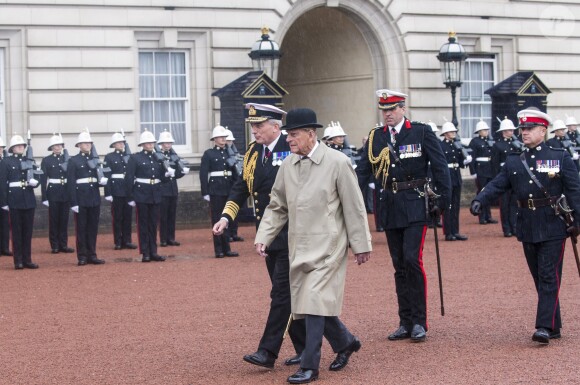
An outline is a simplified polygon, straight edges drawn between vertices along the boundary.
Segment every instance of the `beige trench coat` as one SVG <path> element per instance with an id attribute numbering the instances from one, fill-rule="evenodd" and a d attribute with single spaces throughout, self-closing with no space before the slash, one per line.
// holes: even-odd
<path id="1" fill-rule="evenodd" d="M 265 212 L 254 242 L 269 245 L 288 220 L 289 224 L 289 251 L 292 312 L 296 318 L 301 318 L 305 315 L 339 316 L 342 308 L 349 244 L 355 254 L 372 251 L 371 238 L 368 226 L 366 210 L 356 176 L 347 157 L 340 152 L 319 144 L 310 158 L 302 159 L 294 153 L 284 160 L 277 175 L 272 191 L 270 203 Z"/>

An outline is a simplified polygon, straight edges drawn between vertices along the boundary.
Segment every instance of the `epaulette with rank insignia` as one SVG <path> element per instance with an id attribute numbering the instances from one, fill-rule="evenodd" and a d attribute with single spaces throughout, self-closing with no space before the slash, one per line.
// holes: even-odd
<path id="1" fill-rule="evenodd" d="M 243 165 L 243 174 L 242 179 L 247 182 L 248 190 L 250 193 L 253 191 L 253 187 L 254 173 L 256 166 L 258 154 L 258 151 L 252 151 L 255 146 L 256 142 L 254 141 L 249 144 L 247 151 L 244 156 Z"/>

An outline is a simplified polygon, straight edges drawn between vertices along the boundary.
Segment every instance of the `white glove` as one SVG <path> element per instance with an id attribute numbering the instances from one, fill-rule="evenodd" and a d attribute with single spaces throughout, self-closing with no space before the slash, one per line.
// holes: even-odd
<path id="1" fill-rule="evenodd" d="M 102 177 L 99 182 L 99 184 L 103 186 L 107 185 L 108 179 L 109 178 L 103 177 Z"/>
<path id="2" fill-rule="evenodd" d="M 189 173 L 190 169 L 189 167 L 184 167 L 183 169 L 183 173 L 185 174 Z"/>
<path id="3" fill-rule="evenodd" d="M 370 188 L 373 190 L 376 188 L 375 183 L 369 183 L 368 186 Z"/>
<path id="4" fill-rule="evenodd" d="M 7 206 L 2 206 L 2 209 L 6 211 L 9 211 L 9 207 Z"/>
<path id="5" fill-rule="evenodd" d="M 165 177 L 174 177 L 175 175 L 175 169 L 174 169 L 170 167 L 168 167 L 168 169 L 165 174 Z"/>
<path id="6" fill-rule="evenodd" d="M 47 207 L 49 207 L 49 201 L 47 200 L 46 200 L 41 203 Z"/>
<path id="7" fill-rule="evenodd" d="M 473 174 L 473 178 L 477 178 L 477 174 L 475 174 L 477 173 Z"/>
<path id="8" fill-rule="evenodd" d="M 579 157 L 578 153 L 575 152 L 572 157 L 573 160 L 578 160 L 579 158 Z"/>
<path id="9" fill-rule="evenodd" d="M 111 196 L 106 196 L 105 199 L 106 200 L 110 202 L 113 202 L 113 197 Z"/>
<path id="10" fill-rule="evenodd" d="M 78 205 L 76 206 L 71 207 L 71 210 L 76 213 L 79 213 L 79 207 Z"/>
<path id="11" fill-rule="evenodd" d="M 473 160 L 471 155 L 469 155 L 465 158 L 467 159 L 464 159 L 463 164 L 466 165 L 467 165 L 473 161 L 471 160 Z"/>
<path id="12" fill-rule="evenodd" d="M 205 195 L 204 194 L 203 199 L 209 202 L 210 200 L 210 196 L 209 195 Z"/>
<path id="13" fill-rule="evenodd" d="M 28 179 L 28 185 L 32 187 L 36 187 L 39 183 L 38 180 L 34 179 L 30 179 L 29 181 Z"/>
<path id="14" fill-rule="evenodd" d="M 132 207 L 135 207 L 136 205 L 135 201 L 129 201 L 128 204 L 129 205 Z"/>

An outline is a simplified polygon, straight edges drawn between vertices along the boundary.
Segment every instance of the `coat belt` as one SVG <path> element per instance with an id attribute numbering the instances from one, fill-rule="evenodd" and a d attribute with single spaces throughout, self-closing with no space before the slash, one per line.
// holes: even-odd
<path id="1" fill-rule="evenodd" d="M 426 181 L 423 177 L 422 179 L 418 179 L 409 181 L 405 181 L 397 182 L 395 181 L 387 184 L 387 188 L 391 190 L 395 193 L 402 190 L 413 189 L 424 186 L 426 182 Z"/>
<path id="2" fill-rule="evenodd" d="M 459 163 L 449 163 L 448 166 L 448 168 L 457 168 L 459 167 Z"/>
<path id="3" fill-rule="evenodd" d="M 55 179 L 49 178 L 48 181 L 48 183 L 53 184 L 63 184 L 67 183 L 67 179 L 66 178 L 62 179 Z"/>
<path id="4" fill-rule="evenodd" d="M 111 177 L 113 179 L 124 179 L 125 177 L 125 175 L 123 174 L 112 174 Z"/>
<path id="5" fill-rule="evenodd" d="M 230 171 L 212 171 L 214 172 L 210 172 L 209 175 L 211 177 L 220 177 L 231 176 L 232 174 L 232 172 Z"/>
<path id="6" fill-rule="evenodd" d="M 137 178 L 136 177 L 135 182 L 139 183 L 150 184 L 157 184 L 161 182 L 161 180 L 152 178 L 152 179 Z"/>
<path id="7" fill-rule="evenodd" d="M 97 183 L 98 181 L 99 180 L 95 177 L 89 177 L 87 178 L 81 178 L 76 180 L 76 184 L 94 183 Z"/>
<path id="8" fill-rule="evenodd" d="M 525 199 L 517 200 L 517 203 L 518 207 L 523 208 L 527 208 L 533 210 L 538 207 L 550 206 L 557 203 L 558 197 L 553 196 L 549 198 L 527 199 Z"/>
<path id="9" fill-rule="evenodd" d="M 15 182 L 9 182 L 9 187 L 26 187 L 28 185 L 26 181 L 19 181 Z"/>
<path id="10" fill-rule="evenodd" d="M 486 162 L 490 161 L 491 158 L 489 157 L 477 157 L 475 160 L 478 162 Z"/>

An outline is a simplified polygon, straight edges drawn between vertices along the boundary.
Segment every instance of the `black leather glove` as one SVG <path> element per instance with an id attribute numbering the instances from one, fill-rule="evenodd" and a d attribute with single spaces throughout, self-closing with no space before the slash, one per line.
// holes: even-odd
<path id="1" fill-rule="evenodd" d="M 567 228 L 567 231 L 570 236 L 574 237 L 578 237 L 579 234 L 580 236 L 580 226 L 576 225 L 577 226 L 571 226 Z"/>
<path id="2" fill-rule="evenodd" d="M 443 208 L 442 210 L 443 204 L 440 200 L 440 199 L 435 198 L 437 199 L 430 200 L 429 205 L 429 214 L 431 218 L 436 218 L 440 216 L 443 210 Z"/>
<path id="3" fill-rule="evenodd" d="M 473 200 L 471 203 L 470 209 L 470 213 L 474 216 L 478 216 L 482 211 L 481 202 L 477 200 Z"/>

